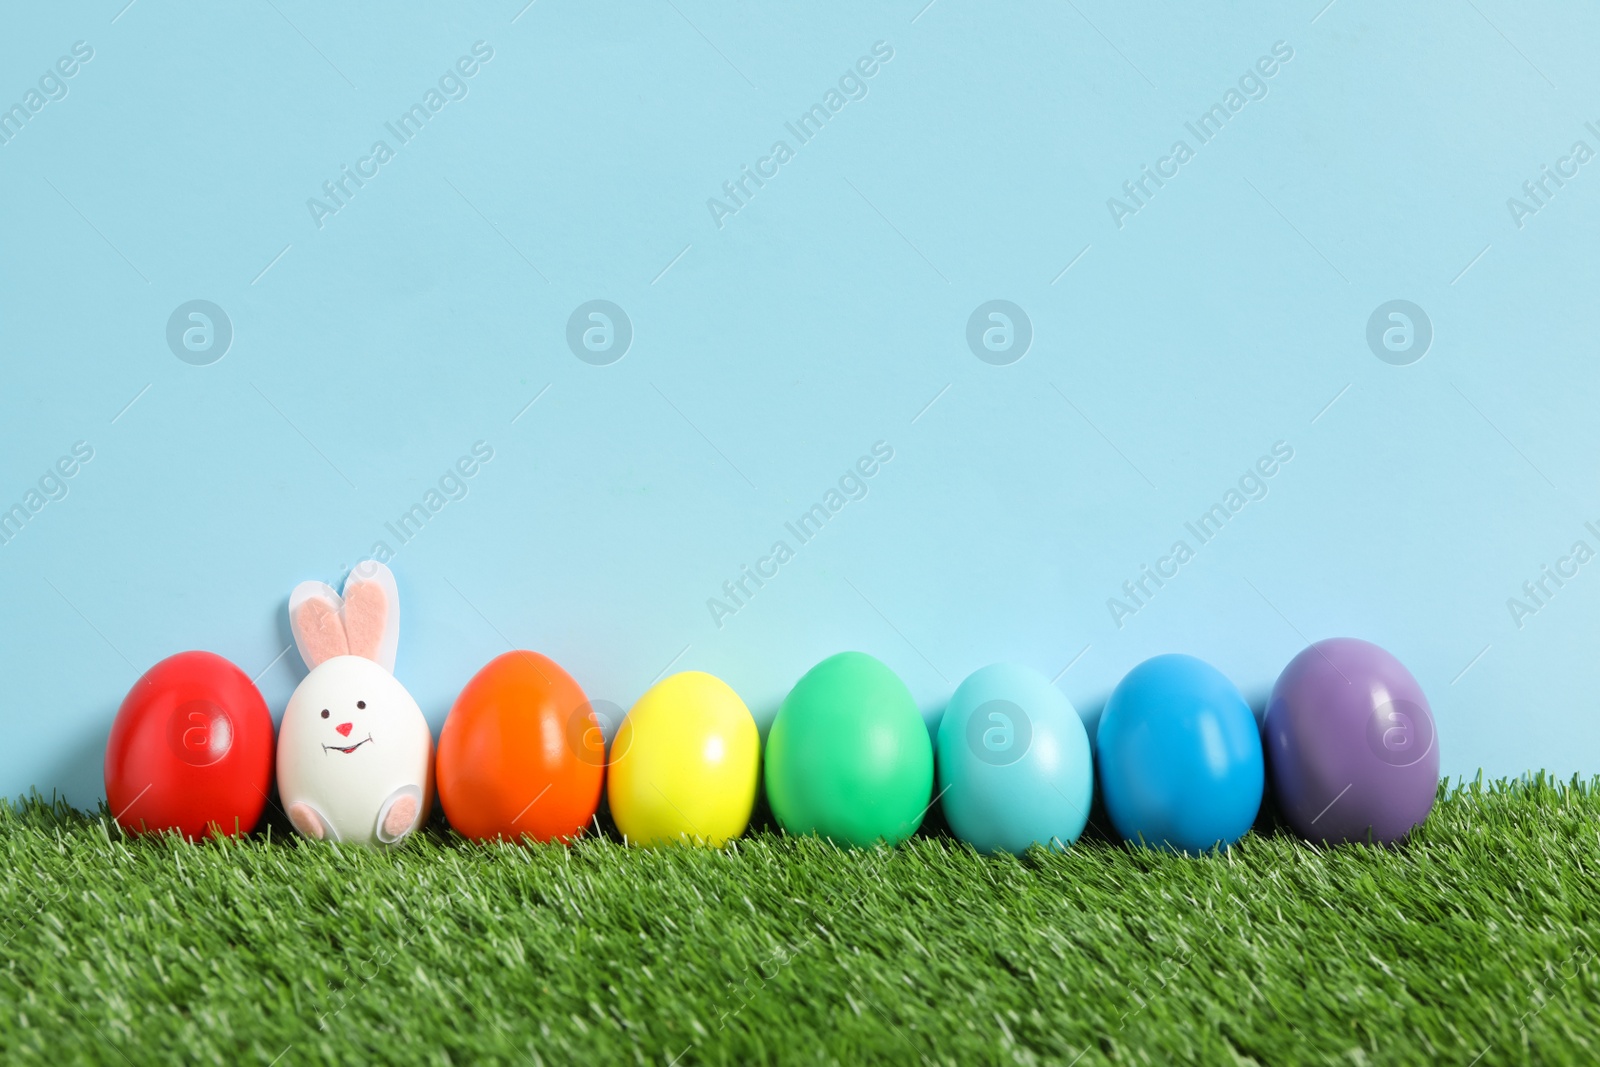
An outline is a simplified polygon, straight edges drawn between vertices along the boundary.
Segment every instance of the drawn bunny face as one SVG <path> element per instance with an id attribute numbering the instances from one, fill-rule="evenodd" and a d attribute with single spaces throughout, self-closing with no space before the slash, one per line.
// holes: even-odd
<path id="1" fill-rule="evenodd" d="M 291 630 L 310 671 L 289 700 L 280 728 L 277 755 L 279 789 L 292 822 L 305 836 L 363 843 L 398 841 L 421 822 L 431 801 L 432 735 L 417 704 L 391 673 L 398 640 L 398 595 L 393 576 L 384 565 L 369 561 L 357 567 L 347 579 L 343 598 L 322 582 L 303 582 L 290 596 Z"/>
<path id="2" fill-rule="evenodd" d="M 379 665 L 360 656 L 340 656 L 318 665 L 297 688 L 286 711 L 283 730 L 288 730 L 299 749 L 308 752 L 314 747 L 323 758 L 348 769 L 371 760 L 381 760 L 395 739 L 394 730 L 397 721 L 403 729 L 408 711 L 420 711 L 404 688 Z"/>

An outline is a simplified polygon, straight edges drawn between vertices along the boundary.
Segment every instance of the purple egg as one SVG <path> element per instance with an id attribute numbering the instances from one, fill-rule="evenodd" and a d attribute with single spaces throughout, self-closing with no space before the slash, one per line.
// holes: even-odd
<path id="1" fill-rule="evenodd" d="M 1358 639 L 1338 638 L 1316 642 L 1293 658 L 1275 683 L 1266 712 L 1264 730 L 1271 788 L 1285 817 L 1296 832 L 1310 840 L 1338 843 L 1349 841 L 1393 842 L 1424 821 L 1434 804 L 1439 780 L 1439 753 L 1434 719 L 1423 691 L 1408 670 L 1383 648 Z"/>

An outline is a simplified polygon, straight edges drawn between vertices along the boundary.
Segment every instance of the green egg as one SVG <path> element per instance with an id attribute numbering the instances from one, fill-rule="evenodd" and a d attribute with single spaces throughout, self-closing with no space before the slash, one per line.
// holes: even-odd
<path id="1" fill-rule="evenodd" d="M 864 653 L 844 652 L 824 660 L 804 675 L 786 697 L 770 729 L 765 756 L 765 789 L 773 812 L 786 833 L 813 833 L 850 846 L 869 847 L 881 840 L 894 845 L 916 832 L 929 805 L 933 781 L 933 749 L 926 725 L 907 687 L 887 665 Z"/>

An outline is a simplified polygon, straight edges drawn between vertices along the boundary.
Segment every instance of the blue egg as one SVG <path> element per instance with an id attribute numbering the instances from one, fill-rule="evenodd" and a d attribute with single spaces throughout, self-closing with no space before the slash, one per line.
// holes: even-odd
<path id="1" fill-rule="evenodd" d="M 1102 714 L 1097 731 L 1098 769 L 1106 810 L 1118 834 L 1151 847 L 1197 852 L 1234 842 L 1249 830 L 1261 805 L 1264 783 L 1263 751 L 1256 719 L 1236 687 L 1214 667 L 1192 656 L 1172 654 L 1150 658 L 1130 671 L 1115 688 Z"/>
<path id="2" fill-rule="evenodd" d="M 939 726 L 936 750 L 941 803 L 952 832 L 981 851 L 1021 853 L 1034 844 L 1060 849 L 1076 840 L 1087 822 L 1093 791 L 1093 763 L 1087 733 L 1070 701 L 1041 674 L 1021 666 L 996 663 L 971 674 L 953 693 Z"/>

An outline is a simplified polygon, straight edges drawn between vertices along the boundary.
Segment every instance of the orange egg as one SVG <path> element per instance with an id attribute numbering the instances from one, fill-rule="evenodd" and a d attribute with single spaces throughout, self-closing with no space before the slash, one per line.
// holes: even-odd
<path id="1" fill-rule="evenodd" d="M 453 704 L 441 733 L 436 754 L 436 783 L 440 802 L 452 827 L 466 837 L 477 839 L 569 839 L 581 833 L 596 811 L 602 787 L 605 754 L 594 712 L 579 685 L 549 658 L 531 651 L 513 651 L 493 659 L 471 679 Z"/>

